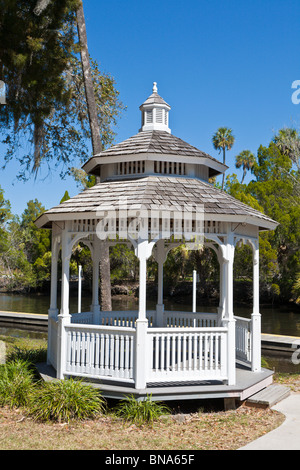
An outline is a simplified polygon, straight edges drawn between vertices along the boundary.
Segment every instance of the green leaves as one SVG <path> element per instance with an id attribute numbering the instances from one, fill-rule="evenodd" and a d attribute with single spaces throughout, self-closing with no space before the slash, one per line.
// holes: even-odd
<path id="1" fill-rule="evenodd" d="M 35 176 L 42 165 L 48 166 L 49 170 L 60 169 L 61 178 L 70 173 L 70 168 L 79 166 L 91 156 L 90 140 L 90 131 L 87 107 L 81 64 L 77 57 L 78 51 L 76 17 L 77 0 L 64 0 L 47 2 L 47 7 L 38 15 L 34 12 L 38 0 L 0 0 L 0 64 L 0 77 L 7 85 L 7 104 L 1 108 L 0 123 L 0 140 L 5 146 L 5 152 L 3 156 L 4 167 L 11 159 L 18 160 L 20 165 L 17 177 L 26 181 L 34 172 Z M 111 143 L 115 135 L 113 129 L 120 114 L 125 107 L 119 100 L 119 94 L 115 87 L 115 81 L 110 75 L 101 73 L 96 62 L 91 60 L 95 95 L 102 142 L 104 147 Z"/>
<path id="2" fill-rule="evenodd" d="M 146 399 L 141 400 L 137 400 L 134 395 L 130 395 L 124 400 L 120 402 L 116 409 L 116 415 L 139 426 L 144 424 L 148 424 L 152 425 L 161 415 L 168 414 L 170 413 L 170 409 L 165 405 L 152 400 L 151 396 L 147 395 Z"/>

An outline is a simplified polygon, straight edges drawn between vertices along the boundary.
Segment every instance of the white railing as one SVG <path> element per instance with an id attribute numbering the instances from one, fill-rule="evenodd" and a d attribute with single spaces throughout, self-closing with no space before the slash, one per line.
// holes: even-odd
<path id="1" fill-rule="evenodd" d="M 64 328 L 67 335 L 67 353 L 64 375 L 77 375 L 101 378 L 114 378 L 122 381 L 133 382 L 134 372 L 135 328 L 126 328 L 118 329 L 105 326 L 96 326 L 90 327 L 82 325 L 69 325 Z"/>
<path id="2" fill-rule="evenodd" d="M 218 315 L 213 313 L 196 313 L 184 312 L 168 311 L 164 311 L 164 326 L 169 327 L 191 327 L 198 328 L 203 327 L 201 328 L 208 327 L 217 327 Z"/>
<path id="3" fill-rule="evenodd" d="M 240 317 L 235 316 L 236 324 L 236 358 L 247 362 L 251 362 L 251 332 L 252 324 L 251 319 Z"/>
<path id="4" fill-rule="evenodd" d="M 145 360 L 144 375 L 147 383 L 213 380 L 228 380 L 228 329 L 217 325 L 217 314 L 212 313 L 164 312 L 163 322 L 165 326 L 156 328 L 156 311 L 146 313 L 150 322 L 143 338 Z M 137 352 L 136 335 L 138 311 L 106 312 L 102 311 L 98 317 L 101 324 L 91 325 L 93 314 L 89 313 L 72 314 L 72 322 L 65 324 L 63 331 L 65 336 L 65 357 L 62 362 L 63 376 L 74 375 L 102 379 L 106 378 L 127 382 L 135 383 L 139 372 L 136 368 L 136 356 Z M 252 360 L 251 340 L 252 334 L 252 320 L 235 316 L 236 324 L 236 358 L 248 363 Z M 57 363 L 56 348 L 53 342 L 57 337 L 58 332 L 57 323 L 51 325 L 52 330 L 51 363 Z"/>
<path id="5" fill-rule="evenodd" d="M 94 324 L 94 314 L 91 312 L 82 312 L 78 313 L 75 313 L 71 315 L 71 322 L 75 324 L 90 324 L 90 325 Z"/>
<path id="6" fill-rule="evenodd" d="M 149 340 L 148 344 L 149 356 L 149 382 L 201 380 L 215 379 L 224 380 L 227 378 L 227 328 L 216 328 L 212 329 L 206 328 L 189 328 L 185 330 L 176 328 L 153 328 L 148 330 L 147 335 Z"/>
<path id="7" fill-rule="evenodd" d="M 135 327 L 138 316 L 138 311 L 126 311 L 100 311 L 100 325 L 108 326 L 125 327 L 131 327 L 131 328 Z"/>
<path id="8" fill-rule="evenodd" d="M 197 313 L 173 311 L 163 311 L 163 326 L 168 327 L 217 327 L 218 315 L 215 313 Z M 122 327 L 135 327 L 138 316 L 138 310 L 128 311 L 101 311 L 99 317 L 99 325 Z M 81 313 L 74 313 L 71 317 L 71 322 L 74 324 L 90 324 L 88 325 L 96 324 L 94 320 L 94 314 L 90 312 L 83 312 Z M 157 326 L 156 311 L 151 311 L 147 310 L 147 317 L 149 321 L 149 327 L 153 327 Z"/>

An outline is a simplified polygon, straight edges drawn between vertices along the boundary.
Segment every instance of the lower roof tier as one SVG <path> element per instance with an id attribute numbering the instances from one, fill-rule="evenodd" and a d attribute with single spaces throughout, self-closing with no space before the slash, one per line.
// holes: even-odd
<path id="1" fill-rule="evenodd" d="M 120 209 L 135 210 L 143 209 L 148 210 L 186 210 L 193 211 L 199 209 L 204 213 L 204 220 L 231 222 L 254 225 L 261 230 L 272 230 L 276 228 L 278 223 L 262 213 L 243 203 L 221 190 L 208 183 L 195 178 L 160 176 L 148 176 L 134 179 L 111 181 L 99 183 L 90 188 L 86 189 L 79 194 L 65 201 L 42 214 L 36 221 L 37 227 L 51 228 L 53 221 L 58 221 L 84 219 L 97 219 L 102 211 L 112 210 L 116 211 Z"/>

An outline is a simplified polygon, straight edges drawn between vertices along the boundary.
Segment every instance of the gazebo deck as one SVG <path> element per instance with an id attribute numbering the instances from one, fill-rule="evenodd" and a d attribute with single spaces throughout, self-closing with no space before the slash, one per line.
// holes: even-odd
<path id="1" fill-rule="evenodd" d="M 242 364 L 236 363 L 236 385 L 228 385 L 216 380 L 205 380 L 186 383 L 187 382 L 166 383 L 162 382 L 158 383 L 148 383 L 145 389 L 136 389 L 133 384 L 121 384 L 111 380 L 97 380 L 87 379 L 82 381 L 100 389 L 102 394 L 105 398 L 116 399 L 122 399 L 127 396 L 132 395 L 138 400 L 146 399 L 147 395 L 151 395 L 152 400 L 157 401 L 190 400 L 221 399 L 231 399 L 239 401 L 244 401 L 249 397 L 269 386 L 272 382 L 274 372 L 267 369 L 263 369 L 259 372 L 253 373 L 250 368 Z M 49 381 L 58 380 L 56 377 L 56 371 L 52 366 L 45 363 L 36 364 L 42 380 Z"/>
<path id="2" fill-rule="evenodd" d="M 228 329 L 223 326 L 217 313 L 198 313 L 165 311 L 161 316 L 155 311 L 147 311 L 148 325 L 142 346 L 145 351 L 146 360 L 144 374 L 146 386 L 141 388 L 137 382 L 139 351 L 139 341 L 136 328 L 138 317 L 138 311 L 110 312 L 101 311 L 94 314 L 90 312 L 76 313 L 70 316 L 70 323 L 65 326 L 64 355 L 48 355 L 48 366 L 42 365 L 40 372 L 45 377 L 57 377 L 57 357 L 64 362 L 60 365 L 64 377 L 76 377 L 93 384 L 101 389 L 105 397 L 118 398 L 131 394 L 141 399 L 150 394 L 154 400 L 163 400 L 213 398 L 237 398 L 242 400 L 262 389 L 272 382 L 272 372 L 264 370 L 255 373 L 251 363 L 252 353 L 252 320 L 235 316 L 236 328 L 236 380 L 234 385 L 229 385 L 228 377 L 227 356 Z M 52 318 L 48 318 L 52 324 L 51 351 L 56 351 L 58 322 Z"/>

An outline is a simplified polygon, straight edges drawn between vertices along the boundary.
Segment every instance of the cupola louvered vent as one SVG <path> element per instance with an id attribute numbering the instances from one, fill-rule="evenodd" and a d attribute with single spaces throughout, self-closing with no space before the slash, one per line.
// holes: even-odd
<path id="1" fill-rule="evenodd" d="M 171 108 L 158 94 L 157 89 L 157 85 L 154 81 L 153 88 L 153 92 L 148 98 L 140 107 L 142 114 L 142 127 L 139 131 L 147 131 L 158 130 L 167 132 L 171 134 L 171 131 L 168 126 L 169 126 L 169 121 L 168 114 Z"/>
<path id="2" fill-rule="evenodd" d="M 163 110 L 158 108 L 156 110 L 156 122 L 159 123 L 163 123 Z"/>
<path id="3" fill-rule="evenodd" d="M 148 124 L 153 122 L 153 110 L 147 110 L 146 113 L 146 123 Z"/>

